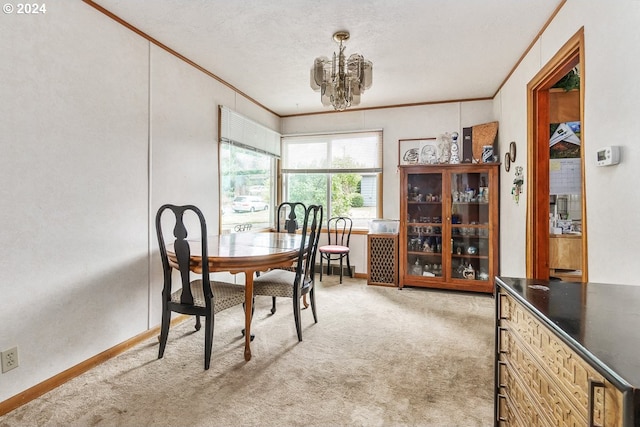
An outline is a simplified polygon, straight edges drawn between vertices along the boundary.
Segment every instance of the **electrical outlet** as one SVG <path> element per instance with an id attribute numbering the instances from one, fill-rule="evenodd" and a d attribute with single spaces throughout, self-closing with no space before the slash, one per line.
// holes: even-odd
<path id="1" fill-rule="evenodd" d="M 2 361 L 2 373 L 4 373 L 18 367 L 19 366 L 18 355 L 18 350 L 17 346 L 0 353 Z"/>

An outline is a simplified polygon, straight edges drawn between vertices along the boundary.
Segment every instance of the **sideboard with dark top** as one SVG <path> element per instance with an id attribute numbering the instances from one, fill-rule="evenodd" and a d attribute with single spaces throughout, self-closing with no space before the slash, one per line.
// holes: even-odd
<path id="1" fill-rule="evenodd" d="M 495 426 L 640 426 L 640 286 L 552 281 L 503 277 L 496 277 Z"/>

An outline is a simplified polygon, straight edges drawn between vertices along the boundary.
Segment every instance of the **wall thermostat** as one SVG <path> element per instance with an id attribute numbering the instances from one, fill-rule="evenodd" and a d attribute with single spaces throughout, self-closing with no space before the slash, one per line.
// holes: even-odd
<path id="1" fill-rule="evenodd" d="M 608 146 L 610 147 L 605 147 L 597 151 L 597 157 L 596 162 L 597 166 L 608 166 L 618 164 L 620 160 L 620 150 L 618 146 Z"/>

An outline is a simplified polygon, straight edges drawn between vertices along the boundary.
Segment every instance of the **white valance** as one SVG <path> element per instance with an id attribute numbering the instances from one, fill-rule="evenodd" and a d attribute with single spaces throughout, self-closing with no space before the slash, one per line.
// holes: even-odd
<path id="1" fill-rule="evenodd" d="M 220 106 L 220 113 L 221 117 L 220 128 L 220 135 L 221 141 L 251 149 L 278 157 L 280 157 L 281 149 L 281 134 L 251 120 L 224 106 Z"/>

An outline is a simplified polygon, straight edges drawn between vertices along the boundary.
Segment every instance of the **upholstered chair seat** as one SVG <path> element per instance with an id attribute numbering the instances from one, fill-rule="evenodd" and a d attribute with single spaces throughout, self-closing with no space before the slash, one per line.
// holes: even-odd
<path id="1" fill-rule="evenodd" d="M 322 221 L 322 206 L 312 205 L 305 209 L 303 224 L 300 231 L 302 238 L 301 246 L 294 271 L 290 269 L 274 269 L 262 274 L 254 279 L 253 295 L 270 296 L 274 299 L 278 297 L 291 298 L 293 302 L 293 312 L 298 340 L 302 341 L 301 314 L 300 300 L 309 293 L 314 322 L 318 323 L 315 302 L 315 292 L 314 288 L 315 278 L 315 264 L 316 254 Z M 271 312 L 275 314 L 275 304 Z"/>
<path id="2" fill-rule="evenodd" d="M 214 303 L 214 314 L 236 305 L 243 304 L 245 300 L 244 294 L 245 290 L 244 286 L 235 284 L 216 281 L 210 281 L 212 291 L 215 296 Z M 197 307 L 206 307 L 205 298 L 203 291 L 203 285 L 202 280 L 195 280 L 190 283 L 193 300 L 193 305 Z M 171 301 L 174 303 L 181 303 L 182 287 L 171 293 Z"/>
<path id="3" fill-rule="evenodd" d="M 343 259 L 346 259 L 347 266 L 350 276 L 353 277 L 353 273 L 351 268 L 349 256 L 350 251 L 349 246 L 350 237 L 352 230 L 353 223 L 351 218 L 347 217 L 334 217 L 327 220 L 327 234 L 328 240 L 327 244 L 319 247 L 320 259 L 320 281 L 322 281 L 323 268 L 323 260 L 327 260 L 327 275 L 331 275 L 331 260 L 339 260 L 340 268 L 340 283 L 342 283 L 343 277 Z"/>

